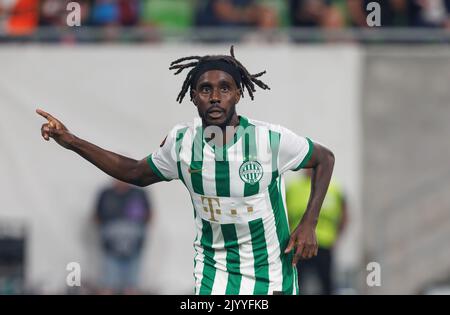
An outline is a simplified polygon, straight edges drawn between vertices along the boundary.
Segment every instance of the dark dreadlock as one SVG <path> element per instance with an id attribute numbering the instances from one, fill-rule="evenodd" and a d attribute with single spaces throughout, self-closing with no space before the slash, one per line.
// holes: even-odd
<path id="1" fill-rule="evenodd" d="M 193 83 L 192 81 L 198 70 L 198 65 L 203 62 L 221 60 L 235 66 L 238 70 L 241 77 L 240 93 L 243 98 L 245 88 L 246 88 L 251 99 L 255 99 L 253 93 L 256 92 L 255 84 L 264 90 L 269 89 L 270 91 L 270 87 L 257 78 L 266 73 L 266 71 L 251 75 L 248 71 L 235 57 L 234 52 L 234 46 L 231 46 L 230 51 L 230 56 L 226 55 L 212 55 L 183 57 L 172 62 L 169 68 L 171 70 L 178 69 L 174 74 L 176 75 L 180 73 L 185 69 L 192 68 L 187 74 L 185 81 L 183 83 L 182 88 L 177 97 L 177 101 L 181 104 L 190 86 L 190 92 L 192 96 Z M 180 63 L 189 60 L 196 60 L 196 61 L 183 64 Z"/>

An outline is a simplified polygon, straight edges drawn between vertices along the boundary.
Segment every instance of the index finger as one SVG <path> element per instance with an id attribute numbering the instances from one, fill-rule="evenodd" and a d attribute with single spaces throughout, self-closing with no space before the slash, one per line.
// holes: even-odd
<path id="1" fill-rule="evenodd" d="M 293 258 L 292 265 L 296 265 L 302 256 L 303 254 L 304 248 L 305 250 L 305 245 L 303 244 L 299 244 L 301 245 L 298 245 L 294 256 Z"/>
<path id="2" fill-rule="evenodd" d="M 40 109 L 36 109 L 36 113 L 47 119 L 49 122 L 52 119 L 54 119 L 54 117 L 48 113 Z"/>

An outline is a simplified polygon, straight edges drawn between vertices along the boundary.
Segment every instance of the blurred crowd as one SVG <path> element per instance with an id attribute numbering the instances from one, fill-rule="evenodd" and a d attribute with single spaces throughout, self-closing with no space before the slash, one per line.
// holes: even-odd
<path id="1" fill-rule="evenodd" d="M 136 27 L 155 30 L 179 30 L 205 28 L 239 28 L 244 27 L 259 30 L 274 30 L 291 27 L 306 28 L 338 29 L 354 27 L 368 27 L 366 20 L 371 11 L 366 9 L 369 2 L 377 2 L 381 9 L 381 26 L 392 27 L 450 28 L 450 0 L 380 0 L 376 1 L 362 0 L 80 0 L 76 1 L 62 0 L 0 0 L 0 35 L 12 37 L 33 35 L 39 28 L 50 28 L 67 27 L 67 18 L 70 11 L 66 8 L 69 2 L 79 3 L 81 26 L 99 27 L 103 29 Z"/>

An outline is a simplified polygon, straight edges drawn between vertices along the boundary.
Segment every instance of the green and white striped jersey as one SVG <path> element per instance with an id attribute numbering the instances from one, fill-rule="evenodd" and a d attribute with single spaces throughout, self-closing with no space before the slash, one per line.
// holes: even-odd
<path id="1" fill-rule="evenodd" d="M 197 231 L 197 236 L 194 242 L 195 254 L 194 264 L 195 294 L 271 294 L 279 292 L 283 294 L 298 294 L 296 268 L 291 265 L 293 254 L 284 254 L 290 235 L 284 193 L 283 173 L 289 170 L 298 170 L 308 162 L 312 154 L 313 144 L 308 138 L 300 137 L 284 127 L 254 120 L 240 116 L 240 123 L 233 140 L 220 147 L 215 146 L 208 142 L 200 118 L 190 125 L 178 125 L 173 128 L 159 149 L 147 158 L 149 165 L 158 176 L 165 180 L 180 179 L 189 191 L 194 209 L 194 215 Z"/>

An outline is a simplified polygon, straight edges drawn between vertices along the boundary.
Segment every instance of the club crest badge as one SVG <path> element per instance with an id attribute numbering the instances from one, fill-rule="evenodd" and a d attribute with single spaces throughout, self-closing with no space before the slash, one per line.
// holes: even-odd
<path id="1" fill-rule="evenodd" d="M 246 161 L 241 165 L 239 169 L 239 173 L 241 180 L 248 184 L 252 185 L 258 183 L 261 179 L 263 175 L 263 169 L 260 163 L 256 161 Z"/>

